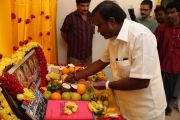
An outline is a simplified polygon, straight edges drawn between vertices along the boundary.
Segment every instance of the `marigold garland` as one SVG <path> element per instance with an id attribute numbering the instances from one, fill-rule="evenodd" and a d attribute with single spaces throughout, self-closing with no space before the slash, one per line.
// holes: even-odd
<path id="1" fill-rule="evenodd" d="M 18 119 L 11 109 L 9 105 L 1 91 L 2 91 L 1 87 L 0 86 L 0 120 L 21 120 L 19 119 Z"/>

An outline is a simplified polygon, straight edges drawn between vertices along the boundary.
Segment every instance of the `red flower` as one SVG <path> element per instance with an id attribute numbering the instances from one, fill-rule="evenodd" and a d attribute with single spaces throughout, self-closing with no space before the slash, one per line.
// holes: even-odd
<path id="1" fill-rule="evenodd" d="M 48 32 L 45 34 L 49 36 L 50 34 L 50 32 Z"/>
<path id="2" fill-rule="evenodd" d="M 0 59 L 2 59 L 3 55 L 1 53 L 0 55 Z"/>
<path id="3" fill-rule="evenodd" d="M 29 24 L 30 23 L 30 19 L 26 19 L 25 24 Z"/>
<path id="4" fill-rule="evenodd" d="M 39 61 L 40 70 L 41 72 L 40 76 L 42 81 L 41 82 L 40 86 L 43 87 L 48 85 L 48 82 L 46 78 L 47 72 L 48 74 L 47 68 L 47 64 L 43 51 L 41 47 L 36 47 L 35 49 L 38 61 Z"/>
<path id="5" fill-rule="evenodd" d="M 43 36 L 43 33 L 41 32 L 40 31 L 39 36 Z"/>
<path id="6" fill-rule="evenodd" d="M 24 44 L 23 40 L 22 42 L 21 40 L 19 43 L 20 46 L 23 46 Z"/>
<path id="7" fill-rule="evenodd" d="M 27 40 L 25 40 L 24 42 L 25 46 L 29 41 Z"/>
<path id="8" fill-rule="evenodd" d="M 22 94 L 23 92 L 23 88 L 20 84 L 18 80 L 14 77 L 14 75 L 8 73 L 8 72 L 4 72 L 6 73 L 3 73 L 4 77 L 0 77 L 0 82 L 1 82 L 3 87 L 8 91 L 9 91 L 9 93 L 15 97 L 18 95 L 16 94 Z"/>
<path id="9" fill-rule="evenodd" d="M 32 40 L 32 37 L 28 36 L 28 40 Z"/>
<path id="10" fill-rule="evenodd" d="M 49 19 L 50 18 L 47 14 L 45 17 L 45 19 Z"/>
<path id="11" fill-rule="evenodd" d="M 16 17 L 15 13 L 11 13 L 11 19 L 16 19 Z"/>
<path id="12" fill-rule="evenodd" d="M 42 10 L 40 15 L 44 15 L 44 10 L 43 12 Z"/>
<path id="13" fill-rule="evenodd" d="M 31 14 L 31 19 L 35 18 L 35 15 Z"/>
<path id="14" fill-rule="evenodd" d="M 13 51 L 19 50 L 18 49 L 18 47 L 14 46 L 13 47 Z"/>
<path id="15" fill-rule="evenodd" d="M 21 23 L 22 19 L 20 18 L 18 18 L 18 23 Z"/>

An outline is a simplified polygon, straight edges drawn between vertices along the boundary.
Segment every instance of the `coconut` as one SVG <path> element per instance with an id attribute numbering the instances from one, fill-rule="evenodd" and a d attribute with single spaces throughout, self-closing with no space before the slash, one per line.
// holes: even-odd
<path id="1" fill-rule="evenodd" d="M 70 84 L 66 83 L 62 83 L 62 90 L 63 92 L 67 92 L 71 91 L 71 87 Z"/>
<path id="2" fill-rule="evenodd" d="M 77 84 L 71 84 L 71 90 L 74 92 L 78 91 L 77 90 Z"/>

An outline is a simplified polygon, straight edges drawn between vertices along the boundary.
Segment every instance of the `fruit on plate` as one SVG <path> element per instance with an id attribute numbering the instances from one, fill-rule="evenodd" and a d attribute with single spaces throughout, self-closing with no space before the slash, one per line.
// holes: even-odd
<path id="1" fill-rule="evenodd" d="M 50 99 L 51 95 L 51 92 L 49 91 L 45 91 L 43 94 L 43 95 L 47 100 Z"/>
<path id="2" fill-rule="evenodd" d="M 70 100 L 71 98 L 71 93 L 69 92 L 63 92 L 62 95 L 62 99 L 65 100 Z"/>
<path id="3" fill-rule="evenodd" d="M 86 91 L 86 86 L 83 84 L 77 84 L 77 92 L 80 94 L 84 94 Z"/>
<path id="4" fill-rule="evenodd" d="M 96 114 L 105 115 L 106 112 L 109 104 L 108 95 L 108 94 L 104 92 L 101 92 L 97 94 L 91 94 L 90 99 L 91 97 L 91 100 L 88 104 L 88 106 L 89 110 L 95 113 Z"/>
<path id="5" fill-rule="evenodd" d="M 65 67 L 65 68 L 62 69 L 62 73 L 65 74 L 69 74 L 70 73 L 69 69 Z"/>
<path id="6" fill-rule="evenodd" d="M 59 92 L 55 92 L 51 94 L 50 99 L 55 100 L 61 100 L 61 94 Z"/>
<path id="7" fill-rule="evenodd" d="M 75 71 L 75 67 L 69 67 L 68 70 L 69 68 L 69 73 L 74 73 Z"/>
<path id="8" fill-rule="evenodd" d="M 99 102 L 93 101 L 92 101 L 88 103 L 88 107 L 90 111 L 95 113 L 96 114 L 100 114 L 104 115 L 107 109 L 107 106 L 103 105 L 102 102 L 98 101 Z"/>
<path id="9" fill-rule="evenodd" d="M 73 113 L 74 113 L 78 110 L 78 106 L 75 102 L 71 102 L 69 101 L 65 103 L 64 112 L 65 114 L 70 115 Z"/>
<path id="10" fill-rule="evenodd" d="M 71 95 L 71 99 L 74 100 L 81 100 L 81 95 L 80 94 L 76 92 L 72 92 Z"/>
<path id="11" fill-rule="evenodd" d="M 84 93 L 82 96 L 82 100 L 89 101 L 90 99 L 90 94 L 88 93 Z"/>
<path id="12" fill-rule="evenodd" d="M 52 80 L 50 79 L 59 80 L 61 76 L 61 75 L 57 73 L 53 72 L 51 72 L 46 75 L 47 80 Z"/>

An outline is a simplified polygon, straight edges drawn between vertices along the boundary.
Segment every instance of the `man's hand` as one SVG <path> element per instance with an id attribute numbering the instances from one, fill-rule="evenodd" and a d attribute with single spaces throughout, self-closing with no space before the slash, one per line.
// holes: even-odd
<path id="1" fill-rule="evenodd" d="M 105 84 L 106 84 L 106 80 L 100 79 L 102 78 L 97 77 L 95 81 L 94 83 L 93 81 L 93 87 L 100 90 L 105 89 L 106 89 Z"/>
<path id="2" fill-rule="evenodd" d="M 75 83 L 75 78 L 73 74 L 69 74 L 65 79 L 64 82 L 73 83 Z"/>

